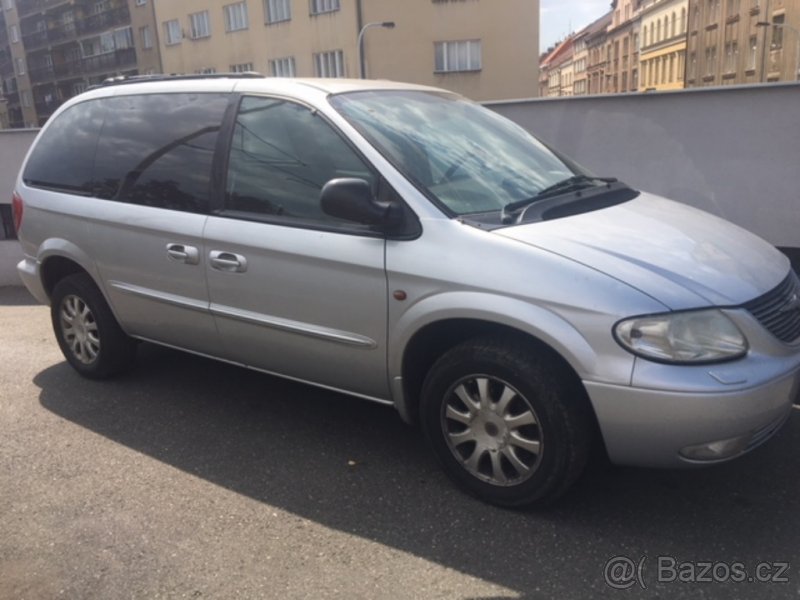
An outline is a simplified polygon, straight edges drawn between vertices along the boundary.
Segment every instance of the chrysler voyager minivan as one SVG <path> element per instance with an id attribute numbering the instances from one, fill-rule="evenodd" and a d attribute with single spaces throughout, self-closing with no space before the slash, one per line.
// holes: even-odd
<path id="1" fill-rule="evenodd" d="M 541 504 L 554 500 L 576 480 L 593 452 L 604 452 L 617 464 L 668 467 L 712 464 L 741 455 L 768 439 L 787 420 L 796 391 L 800 361 L 800 287 L 787 259 L 763 240 L 721 219 L 588 172 L 504 118 L 457 95 L 439 89 L 378 81 L 276 79 L 246 76 L 140 78 L 115 81 L 65 102 L 42 129 L 20 171 L 13 198 L 15 220 L 25 257 L 17 269 L 36 299 L 50 305 L 55 336 L 68 362 L 85 377 L 106 378 L 130 367 L 141 339 L 394 406 L 405 421 L 419 424 L 447 474 L 467 491 L 499 506 Z"/>

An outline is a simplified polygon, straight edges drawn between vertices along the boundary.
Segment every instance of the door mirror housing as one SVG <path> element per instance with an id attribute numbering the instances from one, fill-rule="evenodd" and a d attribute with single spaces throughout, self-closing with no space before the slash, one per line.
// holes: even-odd
<path id="1" fill-rule="evenodd" d="M 395 203 L 378 201 L 373 194 L 370 184 L 365 180 L 357 178 L 338 178 L 331 180 L 325 184 L 321 192 L 320 200 L 322 209 L 325 213 L 334 217 L 380 228 L 386 230 L 394 229 L 403 222 L 403 209 Z"/>

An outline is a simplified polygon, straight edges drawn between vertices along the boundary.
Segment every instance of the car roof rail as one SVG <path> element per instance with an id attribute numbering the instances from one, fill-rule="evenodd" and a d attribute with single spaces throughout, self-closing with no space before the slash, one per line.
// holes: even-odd
<path id="1" fill-rule="evenodd" d="M 264 78 L 264 75 L 253 71 L 246 72 L 226 73 L 192 74 L 158 74 L 144 75 L 116 76 L 107 78 L 100 83 L 90 86 L 89 89 L 94 89 L 111 86 L 150 82 L 165 81 L 197 80 L 202 79 L 223 79 L 227 78 L 248 79 Z"/>

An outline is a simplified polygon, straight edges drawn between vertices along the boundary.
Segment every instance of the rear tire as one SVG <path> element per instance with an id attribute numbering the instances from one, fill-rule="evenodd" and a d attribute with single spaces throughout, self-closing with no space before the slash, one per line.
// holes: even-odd
<path id="1" fill-rule="evenodd" d="M 105 379 L 127 370 L 131 367 L 135 359 L 136 344 L 121 328 L 101 292 L 88 274 L 79 273 L 65 277 L 56 284 L 51 295 L 51 318 L 55 335 L 62 352 L 71 366 L 83 376 L 93 379 Z"/>
<path id="2" fill-rule="evenodd" d="M 421 422 L 428 441 L 447 474 L 461 487 L 486 502 L 507 507 L 544 505 L 557 499 L 574 483 L 586 465 L 593 439 L 592 421 L 586 393 L 569 370 L 554 360 L 543 356 L 526 343 L 494 337 L 475 339 L 461 344 L 446 352 L 432 367 L 423 383 L 421 403 Z"/>

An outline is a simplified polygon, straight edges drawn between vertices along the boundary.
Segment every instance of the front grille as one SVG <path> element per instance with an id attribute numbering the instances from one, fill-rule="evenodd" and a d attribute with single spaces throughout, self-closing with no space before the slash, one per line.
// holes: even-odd
<path id="1" fill-rule="evenodd" d="M 794 272 L 790 271 L 785 280 L 775 288 L 769 292 L 743 305 L 764 327 L 780 340 L 787 343 L 795 341 L 800 335 L 800 283 Z"/>

